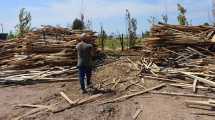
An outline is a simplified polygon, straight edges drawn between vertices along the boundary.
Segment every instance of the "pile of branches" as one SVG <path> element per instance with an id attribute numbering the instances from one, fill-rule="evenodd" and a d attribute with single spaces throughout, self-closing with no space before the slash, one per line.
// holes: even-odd
<path id="1" fill-rule="evenodd" d="M 46 82 L 51 80 L 51 82 L 55 81 L 64 80 L 62 81 L 76 79 L 78 78 L 72 78 L 72 74 L 77 72 L 76 68 L 77 60 L 77 52 L 75 48 L 76 44 L 80 42 L 80 35 L 85 32 L 87 42 L 91 44 L 96 48 L 95 42 L 96 38 L 95 32 L 84 30 L 72 30 L 65 28 L 56 27 L 48 26 L 42 26 L 42 28 L 35 30 L 24 35 L 24 37 L 12 39 L 7 41 L 0 42 L 0 71 L 1 69 L 0 78 L 0 84 L 8 85 L 9 84 L 27 84 L 27 83 L 31 84 L 35 82 Z"/>
<path id="2" fill-rule="evenodd" d="M 35 30 L 32 32 L 25 34 L 25 36 L 21 38 L 18 38 L 2 42 L 0 42 L 0 69 L 23 69 L 32 68 L 36 67 L 49 65 L 52 66 L 73 66 L 76 64 L 77 60 L 77 53 L 75 49 L 75 45 L 80 41 L 80 36 L 82 33 L 86 33 L 86 39 L 87 39 L 89 43 L 93 44 L 94 47 L 95 45 L 95 38 L 96 40 L 95 32 L 89 31 L 78 31 L 70 30 L 66 28 L 55 27 L 49 26 L 43 26 L 42 28 Z"/>

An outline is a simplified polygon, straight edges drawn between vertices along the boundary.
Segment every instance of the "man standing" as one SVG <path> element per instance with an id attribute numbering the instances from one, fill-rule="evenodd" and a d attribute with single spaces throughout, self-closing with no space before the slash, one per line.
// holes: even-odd
<path id="1" fill-rule="evenodd" d="M 92 65 L 93 60 L 92 62 L 93 52 L 94 54 L 93 50 L 93 46 L 92 45 L 87 43 L 87 39 L 86 34 L 82 33 L 84 34 L 81 34 L 80 38 L 81 42 L 76 45 L 77 52 L 78 54 L 78 61 L 77 66 L 79 70 L 79 77 L 81 89 L 83 94 L 86 93 L 87 93 L 85 86 L 85 76 L 86 78 L 86 83 L 87 87 L 90 87 L 91 85 L 91 78 L 93 63 Z"/>

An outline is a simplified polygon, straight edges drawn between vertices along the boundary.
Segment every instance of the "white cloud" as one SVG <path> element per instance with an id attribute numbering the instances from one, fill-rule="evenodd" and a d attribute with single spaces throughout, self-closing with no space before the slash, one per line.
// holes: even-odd
<path id="1" fill-rule="evenodd" d="M 94 26 L 98 27 L 101 22 L 106 26 L 111 26 L 111 27 L 115 26 L 113 31 L 117 30 L 121 31 L 124 26 L 124 21 L 125 9 L 129 9 L 133 17 L 139 18 L 138 21 L 140 27 L 142 30 L 142 26 L 148 26 L 147 19 L 150 16 L 154 16 L 158 17 L 165 12 L 166 7 L 169 15 L 171 24 L 177 22 L 176 15 L 177 17 L 177 8 L 176 3 L 183 3 L 188 10 L 188 13 L 189 19 L 192 19 L 198 23 L 200 19 L 207 20 L 208 12 L 209 8 L 208 7 L 212 0 L 165 0 L 167 1 L 161 0 L 157 0 L 149 2 L 146 2 L 138 0 L 84 0 L 83 9 L 81 5 L 81 0 L 58 0 L 51 2 L 44 2 L 45 6 L 21 6 L 26 8 L 32 13 L 33 21 L 32 21 L 34 26 L 38 26 L 44 24 L 52 24 L 50 25 L 62 24 L 66 25 L 67 23 L 71 23 L 74 18 L 79 17 L 81 12 L 84 12 L 85 16 L 89 19 L 93 20 Z M 8 26 L 15 26 L 16 18 L 10 22 L 6 21 Z M 112 29 L 108 28 L 110 32 L 110 30 Z"/>

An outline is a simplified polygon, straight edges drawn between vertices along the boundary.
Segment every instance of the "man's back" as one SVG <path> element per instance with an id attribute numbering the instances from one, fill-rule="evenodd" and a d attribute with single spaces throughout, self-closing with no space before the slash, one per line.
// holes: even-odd
<path id="1" fill-rule="evenodd" d="M 77 47 L 78 57 L 78 62 L 77 66 L 80 67 L 92 67 L 92 55 L 91 55 L 93 47 L 91 44 L 88 44 L 84 42 L 81 42 L 77 44 L 76 49 Z"/>

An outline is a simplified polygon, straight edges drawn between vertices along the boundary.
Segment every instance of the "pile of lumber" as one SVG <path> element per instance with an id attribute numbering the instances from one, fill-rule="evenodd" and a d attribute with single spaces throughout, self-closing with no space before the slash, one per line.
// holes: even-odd
<path id="1" fill-rule="evenodd" d="M 96 39 L 95 32 L 84 30 L 81 31 L 77 30 L 71 30 L 66 28 L 47 26 L 42 26 L 42 28 L 38 29 L 35 30 L 24 35 L 24 37 L 14 39 L 6 41 L 0 42 L 0 69 L 24 69 L 45 66 L 49 65 L 50 66 L 73 66 L 76 64 L 77 60 L 77 53 L 75 47 L 75 46 L 80 40 L 80 36 L 82 33 L 86 33 L 86 38 L 88 41 L 88 43 L 93 44 L 94 47 L 95 45 L 95 41 Z"/>
<path id="2" fill-rule="evenodd" d="M 200 45 L 206 45 L 213 44 L 214 41 L 215 43 L 215 36 L 214 38 L 215 31 L 215 27 L 207 26 L 187 26 L 177 25 L 161 24 L 157 24 L 159 25 L 154 25 L 151 29 L 150 36 L 151 37 L 146 40 L 147 45 L 155 46 L 159 46 L 178 45 Z"/>
<path id="3" fill-rule="evenodd" d="M 96 38 L 95 32 L 84 30 L 71 30 L 67 28 L 56 27 L 48 26 L 42 26 L 41 28 L 33 30 L 32 32 L 27 33 L 22 37 L 0 42 L 0 71 L 1 69 L 0 78 L 0 85 L 21 84 L 31 84 L 43 82 L 49 82 L 62 81 L 73 80 L 71 79 L 78 80 L 71 75 L 76 72 L 77 57 L 76 44 L 80 42 L 80 35 L 85 32 L 85 38 L 89 44 L 92 44 L 96 50 L 95 42 Z"/>
<path id="4" fill-rule="evenodd" d="M 215 28 L 208 26 L 191 26 L 169 25 L 154 25 L 151 30 L 151 38 L 145 41 L 148 46 L 144 48 L 142 57 L 138 63 L 136 63 L 140 72 L 139 74 L 142 79 L 150 79 L 162 81 L 167 82 L 171 86 L 183 88 L 187 88 L 193 90 L 193 92 L 197 92 L 198 89 L 202 90 L 211 91 L 215 91 L 215 68 L 214 70 L 215 62 L 214 53 L 209 49 L 213 43 Z M 172 93 L 165 92 L 160 94 L 166 94 L 173 95 Z M 185 95 L 180 93 L 179 95 Z"/>

